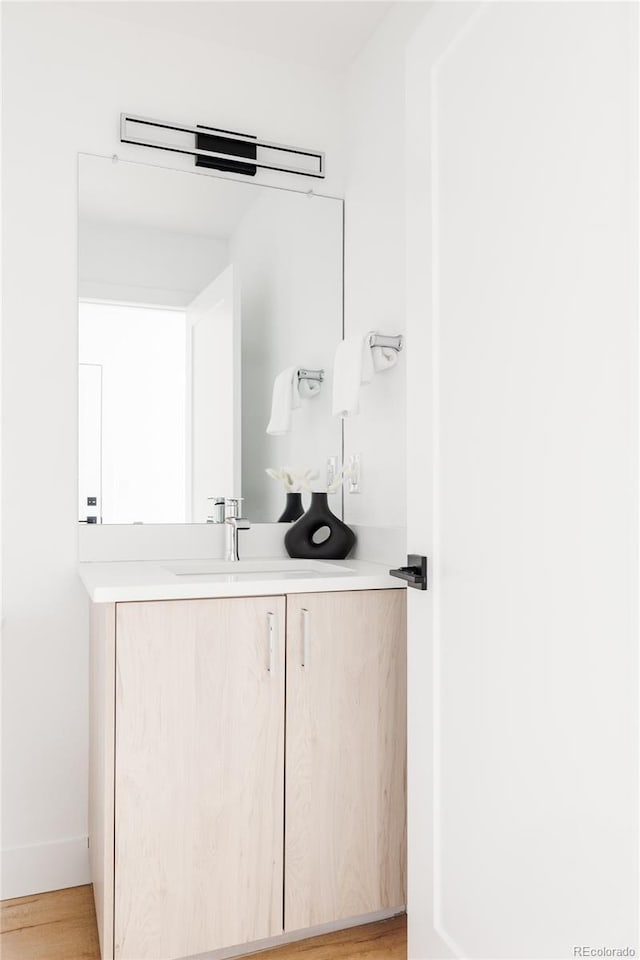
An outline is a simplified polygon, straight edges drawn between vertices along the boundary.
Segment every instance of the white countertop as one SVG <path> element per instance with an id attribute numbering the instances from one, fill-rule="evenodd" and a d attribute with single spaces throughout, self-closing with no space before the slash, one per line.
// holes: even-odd
<path id="1" fill-rule="evenodd" d="M 404 589 L 406 584 L 388 575 L 388 566 L 355 560 L 335 561 L 298 561 L 269 558 L 253 558 L 234 564 L 214 559 L 204 560 L 121 562 L 87 562 L 79 564 L 79 575 L 92 601 L 96 603 L 275 595 L 280 594 L 362 590 L 373 589 Z"/>

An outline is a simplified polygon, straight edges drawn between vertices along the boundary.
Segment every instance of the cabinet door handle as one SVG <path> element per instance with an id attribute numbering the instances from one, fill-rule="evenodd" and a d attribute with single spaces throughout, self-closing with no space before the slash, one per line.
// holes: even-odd
<path id="1" fill-rule="evenodd" d="M 267 670 L 272 676 L 274 671 L 274 632 L 275 614 L 272 612 L 268 612 L 267 615 L 268 650 L 268 663 Z"/>
<path id="2" fill-rule="evenodd" d="M 310 648 L 309 613 L 308 609 L 303 608 L 301 609 L 302 631 L 302 652 L 301 665 L 304 670 L 308 670 L 310 662 Z"/>

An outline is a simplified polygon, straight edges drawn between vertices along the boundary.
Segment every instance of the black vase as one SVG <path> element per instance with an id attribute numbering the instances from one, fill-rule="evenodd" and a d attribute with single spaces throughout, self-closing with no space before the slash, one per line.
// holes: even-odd
<path id="1" fill-rule="evenodd" d="M 286 495 L 286 505 L 284 510 L 277 522 L 293 522 L 297 520 L 303 515 L 304 511 L 302 503 L 302 496 L 300 492 L 288 492 Z"/>
<path id="2" fill-rule="evenodd" d="M 313 492 L 311 504 L 306 513 L 289 528 L 284 537 L 285 547 L 290 557 L 308 559 L 345 559 L 352 549 L 356 541 L 355 534 L 350 528 L 331 512 L 327 500 L 327 493 Z M 319 531 L 328 532 L 328 536 L 319 543 L 314 541 L 314 537 Z"/>

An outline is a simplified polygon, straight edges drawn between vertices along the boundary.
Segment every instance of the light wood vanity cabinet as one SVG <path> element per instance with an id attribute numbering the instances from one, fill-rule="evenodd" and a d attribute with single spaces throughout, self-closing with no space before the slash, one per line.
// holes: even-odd
<path id="1" fill-rule="evenodd" d="M 297 930 L 405 906 L 405 593 L 401 589 L 265 597 L 134 602 L 92 606 L 90 853 L 103 960 L 170 960 L 274 937 Z"/>
<path id="2" fill-rule="evenodd" d="M 406 902 L 405 876 L 406 656 L 406 594 L 402 589 L 288 596 L 287 605 L 287 659 L 285 821 L 285 930 L 289 931 L 403 906 Z"/>
<path id="3" fill-rule="evenodd" d="M 282 931 L 284 735 L 284 647 L 285 599 L 281 597 L 118 604 L 117 609 L 115 875 L 115 955 L 129 960 L 188 956 L 212 949 L 273 936 Z"/>

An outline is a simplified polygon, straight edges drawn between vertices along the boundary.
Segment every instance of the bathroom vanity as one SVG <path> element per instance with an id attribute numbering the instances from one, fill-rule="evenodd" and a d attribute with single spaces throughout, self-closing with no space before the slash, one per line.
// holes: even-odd
<path id="1" fill-rule="evenodd" d="M 406 904 L 406 663 L 405 592 L 383 567 L 367 563 L 294 560 L 281 556 L 266 560 L 82 563 L 80 572 L 91 599 L 90 859 L 103 960 L 171 960 L 197 956 L 236 957 L 274 943 L 400 913 Z M 205 543 L 214 556 L 221 548 L 215 508 L 222 500 L 236 505 L 226 520 L 250 518 L 254 540 L 263 525 L 282 554 L 284 491 L 268 477 L 295 463 L 324 488 L 339 469 L 345 434 L 325 379 L 344 334 L 343 202 L 335 197 L 85 155 L 79 160 L 79 483 L 80 556 L 84 559 L 131 554 L 162 556 L 156 536 L 178 557 L 181 543 Z M 291 408 L 276 432 L 269 416 L 276 385 L 284 374 Z M 342 493 L 331 493 L 331 513 L 343 517 Z M 113 197 L 123 215 L 114 224 Z M 237 558 L 237 538 L 226 555 Z"/>
<path id="2" fill-rule="evenodd" d="M 166 960 L 208 953 L 221 957 L 240 955 L 266 945 L 401 912 L 406 902 L 406 594 L 381 566 L 357 562 L 253 561 L 232 565 L 216 562 L 82 564 L 81 575 L 91 597 L 91 718 L 90 855 L 103 960 Z"/>

